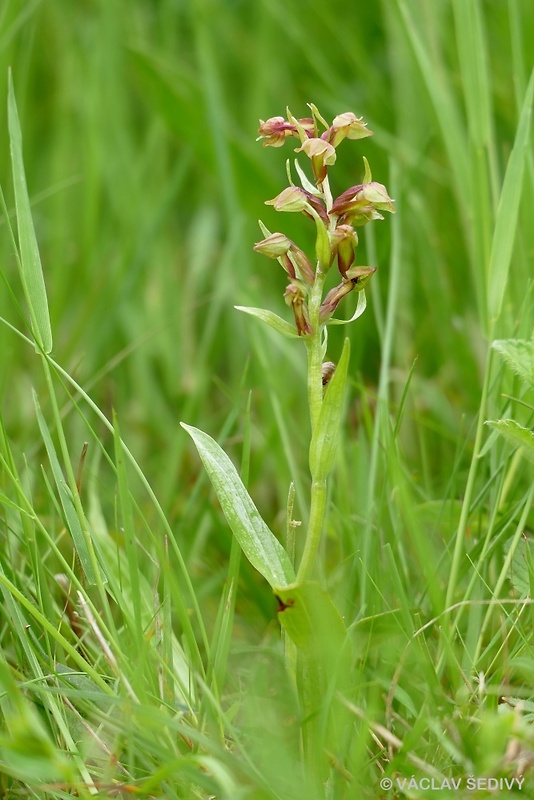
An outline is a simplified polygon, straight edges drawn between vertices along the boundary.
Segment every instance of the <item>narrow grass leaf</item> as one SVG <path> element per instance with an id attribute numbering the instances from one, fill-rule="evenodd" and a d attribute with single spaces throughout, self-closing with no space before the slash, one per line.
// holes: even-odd
<path id="1" fill-rule="evenodd" d="M 294 326 L 293 326 L 273 312 L 269 310 L 259 308 L 238 306 L 233 306 L 238 310 L 258 318 L 267 324 L 272 328 L 283 335 L 288 338 L 299 338 L 298 334 Z"/>
<path id="2" fill-rule="evenodd" d="M 453 10 L 456 23 L 455 30 L 466 102 L 466 110 L 468 118 L 470 134 L 477 147 L 484 147 L 489 143 L 491 127 L 491 98 L 486 41 L 484 34 L 484 28 L 479 0 L 453 0 Z"/>
<path id="3" fill-rule="evenodd" d="M 8 119 L 17 223 L 20 254 L 20 276 L 29 310 L 33 335 L 35 339 L 36 349 L 48 353 L 52 350 L 52 336 L 47 297 L 40 257 L 32 218 L 24 168 L 22 148 L 22 138 L 11 73 L 9 73 L 8 104 Z"/>
<path id="4" fill-rule="evenodd" d="M 314 480 L 321 481 L 325 479 L 333 466 L 339 434 L 339 426 L 341 417 L 350 352 L 350 342 L 346 337 L 342 353 L 334 374 L 328 386 L 313 433 L 310 448 L 310 469 Z"/>
<path id="5" fill-rule="evenodd" d="M 510 419 L 502 419 L 500 420 L 489 420 L 484 423 L 495 430 L 513 446 L 519 446 L 523 447 L 523 455 L 534 464 L 534 433 L 521 425 L 514 420 Z"/>
<path id="6" fill-rule="evenodd" d="M 97 581 L 92 560 L 78 515 L 72 499 L 71 493 L 61 469 L 48 427 L 42 413 L 37 399 L 34 394 L 34 402 L 38 424 L 48 456 L 63 510 L 67 527 L 71 534 L 73 541 L 82 569 L 89 584 L 95 585 Z"/>
<path id="7" fill-rule="evenodd" d="M 215 441 L 205 432 L 181 422 L 182 426 L 192 438 L 215 491 L 229 525 L 249 561 L 266 579 L 272 587 L 284 587 L 294 580 L 294 571 L 287 553 L 263 520 L 240 478 L 232 462 Z"/>
<path id="8" fill-rule="evenodd" d="M 529 151 L 529 135 L 534 87 L 534 71 L 533 69 L 525 95 L 513 148 L 508 163 L 498 207 L 489 268 L 488 306 L 491 320 L 495 321 L 499 316 L 509 271 L 519 212 L 525 162 Z"/>
<path id="9" fill-rule="evenodd" d="M 492 343 L 492 347 L 501 355 L 507 364 L 521 379 L 529 388 L 534 389 L 534 341 L 510 339 L 508 340 L 496 340 Z"/>
<path id="10" fill-rule="evenodd" d="M 114 442 L 118 490 L 118 500 L 123 536 L 127 557 L 129 577 L 131 584 L 132 605 L 135 623 L 135 634 L 137 638 L 138 645 L 141 646 L 143 634 L 143 629 L 141 615 L 141 603 L 142 593 L 140 583 L 140 573 L 132 502 L 125 462 L 125 456 L 120 435 L 118 420 L 115 413 L 113 417 L 114 435 Z"/>

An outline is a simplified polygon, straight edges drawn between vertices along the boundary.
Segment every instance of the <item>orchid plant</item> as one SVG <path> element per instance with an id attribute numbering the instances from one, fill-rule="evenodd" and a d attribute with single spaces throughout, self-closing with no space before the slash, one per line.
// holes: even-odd
<path id="1" fill-rule="evenodd" d="M 356 264 L 357 228 L 383 217 L 381 212 L 396 210 L 385 186 L 372 180 L 371 170 L 364 156 L 364 179 L 333 198 L 328 171 L 335 165 L 338 146 L 346 139 L 362 139 L 372 135 L 365 122 L 350 111 L 337 115 L 330 125 L 310 103 L 311 117 L 296 119 L 288 109 L 286 118 L 278 116 L 260 122 L 259 137 L 264 146 L 279 147 L 294 137 L 301 143 L 294 152 L 305 154 L 310 163 L 312 178 L 308 177 L 296 159 L 294 163 L 300 186 L 294 184 L 289 160 L 287 166 L 289 186 L 267 204 L 277 211 L 303 214 L 315 224 L 315 251 L 312 258 L 283 232 L 272 232 L 260 221 L 264 238 L 253 246 L 255 251 L 279 262 L 289 280 L 283 297 L 293 313 L 294 325 L 268 309 L 237 306 L 239 310 L 256 317 L 286 337 L 301 340 L 306 346 L 308 371 L 307 386 L 311 428 L 309 459 L 311 482 L 309 522 L 298 565 L 267 526 L 227 455 L 208 434 L 182 423 L 197 447 L 230 527 L 249 561 L 269 582 L 278 600 L 280 624 L 285 632 L 287 664 L 295 679 L 302 708 L 304 762 L 321 781 L 327 780 L 329 765 L 325 752 L 342 748 L 343 730 L 339 728 L 339 716 L 332 715 L 324 703 L 332 701 L 332 688 L 346 689 L 350 665 L 350 648 L 344 623 L 332 599 L 313 578 L 325 517 L 328 475 L 334 465 L 349 359 L 349 338 L 345 342 L 337 365 L 326 359 L 328 325 L 350 323 L 360 316 L 366 308 L 365 288 L 377 267 Z M 334 316 L 342 299 L 353 292 L 357 293 L 356 309 L 350 319 L 342 320 Z M 341 282 L 325 293 L 325 279 L 336 263 Z M 318 725 L 317 713 L 329 720 L 326 725 Z"/>

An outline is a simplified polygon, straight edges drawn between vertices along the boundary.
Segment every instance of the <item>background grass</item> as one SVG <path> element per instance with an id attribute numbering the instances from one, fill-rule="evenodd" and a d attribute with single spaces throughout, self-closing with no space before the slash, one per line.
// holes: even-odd
<path id="1" fill-rule="evenodd" d="M 232 310 L 234 304 L 263 306 L 284 314 L 282 271 L 253 252 L 258 217 L 309 247 L 312 232 L 302 219 L 279 218 L 262 204 L 285 187 L 285 152 L 255 144 L 257 120 L 291 111 L 303 117 L 311 100 L 327 118 L 349 109 L 364 116 L 375 137 L 341 147 L 334 177 L 336 192 L 360 181 L 365 153 L 377 180 L 387 185 L 399 212 L 361 235 L 360 262 L 380 267 L 368 290 L 368 312 L 351 328 L 331 329 L 330 356 L 337 359 L 345 332 L 352 338 L 348 421 L 332 484 L 322 571 L 353 635 L 357 650 L 345 754 L 328 789 L 332 797 L 378 797 L 381 774 L 514 775 L 531 757 L 532 611 L 518 599 L 529 594 L 532 468 L 481 425 L 484 419 L 510 416 L 532 426 L 532 396 L 488 349 L 492 338 L 531 338 L 533 329 L 534 175 L 531 133 L 524 148 L 524 176 L 499 203 L 533 64 L 534 8 L 529 0 L 504 2 L 400 0 L 338 5 L 292 1 L 188 0 L 184 2 L 12 0 L 0 8 L 0 181 L 15 224 L 7 120 L 7 71 L 11 65 L 23 136 L 26 174 L 49 299 L 55 360 L 67 373 L 54 372 L 14 330 L 29 334 L 8 221 L 0 225 L 0 263 L 6 284 L 0 293 L 1 429 L 2 578 L 0 783 L 5 796 L 66 797 L 75 785 L 81 796 L 113 795 L 118 783 L 151 797 L 294 798 L 322 796 L 298 770 L 298 709 L 282 663 L 275 600 L 259 575 L 240 558 L 179 419 L 210 432 L 240 465 L 255 503 L 282 539 L 289 482 L 297 487 L 295 519 L 306 519 L 308 436 L 304 349 Z M 81 505 L 71 500 L 84 441 L 90 442 L 82 472 Z M 86 566 L 74 556 L 73 536 L 89 531 Z M 91 407 L 67 376 L 91 396 Z M 90 579 L 91 547 L 98 566 Z"/>

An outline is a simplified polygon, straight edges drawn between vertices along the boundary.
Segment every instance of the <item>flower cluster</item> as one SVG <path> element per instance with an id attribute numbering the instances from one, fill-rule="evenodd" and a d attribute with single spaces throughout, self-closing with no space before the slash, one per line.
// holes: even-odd
<path id="1" fill-rule="evenodd" d="M 367 161 L 364 157 L 365 173 L 362 183 L 351 187 L 334 199 L 331 195 L 327 170 L 336 162 L 336 149 L 344 139 L 361 139 L 372 135 L 365 122 L 349 111 L 336 116 L 330 125 L 323 119 L 315 105 L 309 104 L 313 117 L 297 119 L 287 110 L 287 118 L 273 117 L 260 123 L 258 140 L 263 140 L 263 146 L 281 147 L 288 138 L 295 137 L 301 142 L 294 152 L 302 152 L 310 159 L 315 185 L 308 180 L 297 164 L 302 187 L 291 184 L 276 197 L 266 202 L 280 212 L 301 213 L 313 220 L 316 226 L 315 267 L 307 256 L 295 243 L 282 233 L 268 233 L 263 240 L 255 244 L 254 250 L 280 262 L 290 279 L 284 297 L 293 310 L 298 334 L 304 336 L 313 334 L 315 326 L 325 324 L 335 311 L 340 301 L 354 289 L 361 290 L 376 270 L 372 267 L 354 265 L 358 236 L 355 229 L 377 219 L 383 219 L 382 211 L 395 212 L 394 204 L 384 185 L 373 181 Z M 326 294 L 315 314 L 308 304 L 308 299 L 318 275 L 324 276 L 336 260 L 342 282 Z"/>

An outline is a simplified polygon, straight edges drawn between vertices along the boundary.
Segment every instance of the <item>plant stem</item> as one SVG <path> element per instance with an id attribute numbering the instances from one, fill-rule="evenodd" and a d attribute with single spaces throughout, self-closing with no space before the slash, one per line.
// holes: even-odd
<path id="1" fill-rule="evenodd" d="M 297 576 L 297 582 L 302 582 L 310 578 L 312 573 L 320 541 L 324 518 L 326 503 L 326 480 L 320 481 L 316 481 L 312 480 L 310 516 L 305 545 Z"/>
<path id="2" fill-rule="evenodd" d="M 319 319 L 319 315 L 325 276 L 317 266 L 316 276 L 309 300 L 309 309 L 310 323 L 313 329 L 313 334 L 306 340 L 308 359 L 308 400 L 310 412 L 311 430 L 312 436 L 315 429 L 322 402 L 323 389 L 322 384 L 322 357 L 321 334 Z"/>
<path id="3" fill-rule="evenodd" d="M 309 316 L 313 332 L 306 341 L 308 360 L 308 398 L 311 426 L 311 436 L 313 436 L 318 420 L 323 400 L 322 367 L 323 358 L 322 329 L 319 319 L 326 275 L 319 262 L 316 269 L 315 278 L 308 302 Z M 312 473 L 310 508 L 310 516 L 304 549 L 297 576 L 298 583 L 307 580 L 311 577 L 320 542 L 326 507 L 326 480 L 316 480 L 316 476 Z M 322 183 L 323 199 L 328 212 L 332 206 L 332 197 L 327 177 Z M 336 220 L 333 216 L 329 225 L 334 229 Z"/>
<path id="4" fill-rule="evenodd" d="M 308 362 L 308 400 L 310 412 L 311 432 L 312 437 L 318 421 L 323 398 L 322 373 L 322 357 L 321 328 L 319 324 L 319 314 L 325 277 L 319 265 L 309 301 L 309 312 L 313 333 L 307 340 Z M 303 555 L 299 567 L 297 579 L 300 582 L 310 578 L 313 568 L 319 545 L 323 525 L 326 502 L 326 480 L 317 481 L 312 473 L 310 516 Z"/>

